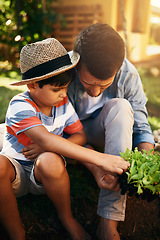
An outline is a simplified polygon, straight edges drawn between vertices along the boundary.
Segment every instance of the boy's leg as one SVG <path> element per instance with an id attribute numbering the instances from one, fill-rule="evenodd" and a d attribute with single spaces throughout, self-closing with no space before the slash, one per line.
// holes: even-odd
<path id="1" fill-rule="evenodd" d="M 14 181 L 16 175 L 15 170 L 15 169 L 12 164 L 5 156 L 1 155 L 0 156 L 0 220 L 3 225 L 7 231 L 9 235 L 11 240 L 24 240 L 25 238 L 25 232 L 19 215 L 16 198 L 13 191 L 11 183 Z"/>
<path id="2" fill-rule="evenodd" d="M 89 239 L 87 234 L 78 222 L 73 218 L 71 210 L 70 195 L 70 183 L 68 174 L 65 167 L 64 162 L 61 156 L 58 155 L 53 153 L 43 153 L 37 159 L 34 171 L 35 178 L 38 182 L 42 183 L 45 189 L 46 193 L 53 203 L 55 205 L 58 215 L 64 226 L 74 240 L 85 240 Z"/>
<path id="3" fill-rule="evenodd" d="M 127 148 L 132 149 L 132 140 L 133 118 L 133 112 L 131 107 L 128 101 L 124 99 L 112 99 L 104 106 L 101 112 L 97 118 L 93 120 L 88 121 L 88 123 L 84 121 L 83 124 L 86 131 L 89 143 L 94 145 L 98 142 L 100 145 L 104 145 L 104 152 L 110 154 L 117 155 L 121 152 L 125 151 Z M 101 216 L 100 224 L 98 230 L 99 239 L 104 240 L 112 240 L 114 239 L 119 240 L 119 235 L 117 231 L 117 225 L 118 221 L 123 221 L 125 216 L 126 196 L 121 196 L 120 191 L 116 192 L 112 192 L 101 188 L 99 198 L 98 209 L 97 213 Z"/>

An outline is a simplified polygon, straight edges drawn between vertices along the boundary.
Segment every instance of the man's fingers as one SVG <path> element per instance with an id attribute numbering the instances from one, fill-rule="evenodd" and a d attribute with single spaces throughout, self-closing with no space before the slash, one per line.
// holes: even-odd
<path id="1" fill-rule="evenodd" d="M 120 184 L 118 182 L 115 187 L 114 186 L 113 191 L 117 191 L 120 190 Z"/>
<path id="2" fill-rule="evenodd" d="M 110 183 L 114 181 L 115 180 L 115 176 L 114 176 L 110 174 L 107 174 L 103 176 L 102 180 L 103 180 L 108 183 Z"/>
<path id="3" fill-rule="evenodd" d="M 118 191 L 120 189 L 120 185 L 118 181 L 118 177 L 117 176 L 109 175 L 111 174 L 107 174 L 103 177 L 102 184 L 102 188 L 113 191 Z"/>

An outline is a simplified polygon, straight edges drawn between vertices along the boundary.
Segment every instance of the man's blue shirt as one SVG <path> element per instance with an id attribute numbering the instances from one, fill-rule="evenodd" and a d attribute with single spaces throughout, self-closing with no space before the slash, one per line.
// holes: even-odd
<path id="1" fill-rule="evenodd" d="M 137 146 L 140 142 L 148 142 L 154 144 L 153 136 L 147 119 L 148 115 L 146 108 L 146 97 L 142 85 L 140 77 L 137 71 L 133 65 L 125 58 L 121 67 L 115 76 L 113 83 L 108 88 L 104 90 L 103 95 L 104 106 L 111 98 L 122 98 L 127 99 L 130 103 L 134 112 L 134 116 L 133 137 L 133 148 Z M 80 106 L 85 90 L 79 79 L 78 72 L 77 72 L 75 81 L 71 82 L 68 88 L 68 96 L 76 111 L 79 115 Z"/>

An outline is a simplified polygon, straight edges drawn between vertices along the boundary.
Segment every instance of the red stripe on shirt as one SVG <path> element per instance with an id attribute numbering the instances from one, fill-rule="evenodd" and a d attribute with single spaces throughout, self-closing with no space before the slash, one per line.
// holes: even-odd
<path id="1" fill-rule="evenodd" d="M 8 125 L 7 128 L 7 132 L 11 135 L 15 136 L 17 139 L 17 141 L 26 147 L 31 144 L 31 139 L 24 133 L 23 132 L 17 135 L 15 133 L 12 129 L 12 127 L 11 129 Z"/>
<path id="2" fill-rule="evenodd" d="M 38 107 L 35 102 L 31 100 L 26 98 L 24 99 L 22 96 L 22 94 L 18 94 L 19 97 L 22 97 L 22 100 L 24 100 L 31 104 L 33 108 L 34 107 L 35 108 L 37 112 L 41 112 L 40 111 Z M 12 97 L 14 98 L 10 101 L 12 102 L 16 100 L 19 100 L 16 95 L 15 97 Z"/>
<path id="3" fill-rule="evenodd" d="M 56 107 L 56 108 L 61 106 L 67 104 L 68 100 L 68 96 L 66 96 Z"/>
<path id="4" fill-rule="evenodd" d="M 19 122 L 18 122 L 15 124 L 11 126 L 12 130 L 16 133 L 20 131 L 24 130 L 29 127 L 32 126 L 39 124 L 43 125 L 42 124 L 42 123 L 38 117 L 28 117 L 30 118 L 26 118 Z"/>
<path id="5" fill-rule="evenodd" d="M 29 99 L 26 99 L 24 100 L 28 102 L 37 110 L 35 111 L 40 112 L 39 108 L 38 107 L 35 103 L 36 102 L 34 102 Z"/>
<path id="6" fill-rule="evenodd" d="M 79 131 L 83 128 L 83 126 L 79 119 L 76 121 L 76 122 L 66 127 L 65 126 L 64 132 L 68 133 L 69 134 L 73 134 Z"/>

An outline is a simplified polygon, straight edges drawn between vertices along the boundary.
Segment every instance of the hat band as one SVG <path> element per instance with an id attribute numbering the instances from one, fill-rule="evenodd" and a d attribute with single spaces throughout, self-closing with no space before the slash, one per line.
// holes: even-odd
<path id="1" fill-rule="evenodd" d="M 65 55 L 52 60 L 50 60 L 46 62 L 36 66 L 30 69 L 24 73 L 20 74 L 22 75 L 22 80 L 30 79 L 33 78 L 43 76 L 58 69 L 67 65 L 68 65 L 72 64 L 70 59 L 69 54 L 67 54 Z"/>

